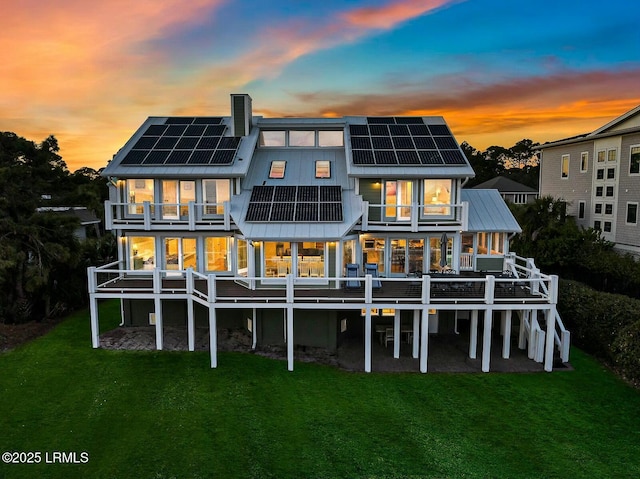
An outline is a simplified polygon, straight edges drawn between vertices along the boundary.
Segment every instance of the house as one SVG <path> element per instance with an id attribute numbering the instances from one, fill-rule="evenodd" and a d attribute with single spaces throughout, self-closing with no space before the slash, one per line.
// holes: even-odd
<path id="1" fill-rule="evenodd" d="M 540 152 L 540 195 L 563 199 L 567 204 L 567 213 L 574 216 L 578 224 L 586 228 L 592 227 L 601 231 L 603 238 L 614 243 L 617 250 L 640 256 L 640 229 L 638 225 L 638 205 L 640 201 L 640 105 L 590 133 L 546 143 L 537 147 Z"/>
<path id="2" fill-rule="evenodd" d="M 421 372 L 427 372 L 429 334 L 453 334 L 459 320 L 469 325 L 469 357 L 476 358 L 481 335 L 482 369 L 489 372 L 492 330 L 504 337 L 503 356 L 508 358 L 512 331 L 518 331 L 518 344 L 550 372 L 556 344 L 567 361 L 569 336 L 556 312 L 557 277 L 542 274 L 531 259 L 520 258 L 508 250 L 510 237 L 521 229 L 496 190 L 462 190 L 462 182 L 475 175 L 443 117 L 264 118 L 252 115 L 252 99 L 246 94 L 232 94 L 230 117 L 149 117 L 103 171 L 110 184 L 110 197 L 105 206 L 105 227 L 118 235 L 118 262 L 88 269 L 93 347 L 100 347 L 98 301 L 118 297 L 122 303 L 122 325 L 155 325 L 157 349 L 163 348 L 163 326 L 185 327 L 193 351 L 195 327 L 209 329 L 212 368 L 217 366 L 217 331 L 222 328 L 244 328 L 255 345 L 286 345 L 288 369 L 293 369 L 295 345 L 335 349 L 350 334 L 362 338 L 366 372 L 371 370 L 372 339 L 388 331 L 397 358 L 401 333 L 411 340 L 413 358 L 419 359 Z"/>
<path id="3" fill-rule="evenodd" d="M 525 204 L 533 202 L 538 196 L 538 191 L 526 185 L 517 182 L 509 178 L 499 176 L 472 187 L 475 189 L 497 189 L 504 200 L 516 204 Z"/>
<path id="4" fill-rule="evenodd" d="M 88 235 L 88 229 L 93 228 L 95 237 L 99 237 L 100 233 L 99 229 L 100 219 L 91 211 L 84 207 L 65 207 L 41 207 L 37 208 L 37 212 L 49 212 L 58 215 L 74 217 L 78 219 L 78 227 L 74 230 L 74 235 L 78 240 L 83 241 L 87 239 Z"/>

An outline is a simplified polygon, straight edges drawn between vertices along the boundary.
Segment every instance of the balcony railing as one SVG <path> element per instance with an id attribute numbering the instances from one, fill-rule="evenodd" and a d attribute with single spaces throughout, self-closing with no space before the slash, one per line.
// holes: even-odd
<path id="1" fill-rule="evenodd" d="M 396 227 L 413 232 L 419 232 L 421 227 L 428 227 L 431 231 L 435 228 L 448 229 L 454 228 L 464 230 L 468 228 L 468 201 L 457 204 L 375 204 L 364 201 L 362 220 L 362 231 L 367 231 L 381 227 L 387 228 Z"/>
<path id="2" fill-rule="evenodd" d="M 217 203 L 197 203 L 192 201 L 187 203 L 153 203 L 149 202 L 135 203 L 116 203 L 106 200 L 105 205 L 105 226 L 108 230 L 124 228 L 135 230 L 143 230 L 164 229 L 174 227 L 178 229 L 192 231 L 200 229 L 216 229 L 229 231 L 231 227 L 231 222 L 229 202 Z"/>

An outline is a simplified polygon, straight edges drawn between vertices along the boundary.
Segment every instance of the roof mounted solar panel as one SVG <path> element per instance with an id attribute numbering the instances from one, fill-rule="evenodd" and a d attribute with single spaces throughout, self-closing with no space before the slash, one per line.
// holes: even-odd
<path id="1" fill-rule="evenodd" d="M 319 215 L 319 203 L 301 202 L 296 204 L 295 213 L 295 221 L 304 222 L 311 222 L 318 221 Z"/>
<path id="2" fill-rule="evenodd" d="M 187 164 L 194 165 L 206 165 L 210 163 L 213 157 L 215 150 L 194 150 Z"/>
<path id="3" fill-rule="evenodd" d="M 353 158 L 353 163 L 357 165 L 371 165 L 375 164 L 374 154 L 372 150 L 352 150 Z"/>
<path id="4" fill-rule="evenodd" d="M 296 186 L 276 186 L 274 194 L 274 202 L 294 202 L 296 199 Z"/>
<path id="5" fill-rule="evenodd" d="M 184 136 L 194 136 L 198 137 L 202 135 L 207 127 L 204 125 L 189 125 L 186 129 L 184 133 Z"/>
<path id="6" fill-rule="evenodd" d="M 442 156 L 445 164 L 454 165 L 466 165 L 466 159 L 462 153 L 458 150 L 441 150 L 440 153 Z"/>
<path id="7" fill-rule="evenodd" d="M 390 135 L 389 131 L 389 127 L 385 124 L 375 124 L 369 126 L 370 134 L 373 136 L 388 136 Z"/>
<path id="8" fill-rule="evenodd" d="M 415 145 L 418 150 L 423 149 L 436 149 L 435 141 L 432 137 L 428 136 L 414 136 L 413 139 Z"/>
<path id="9" fill-rule="evenodd" d="M 192 152 L 188 150 L 174 150 L 169 156 L 165 163 L 166 164 L 170 164 L 174 165 L 185 164 L 187 163 Z"/>
<path id="10" fill-rule="evenodd" d="M 372 144 L 374 149 L 393 149 L 393 144 L 390 136 L 375 136 L 371 138 Z"/>
<path id="11" fill-rule="evenodd" d="M 223 117 L 198 117 L 194 119 L 193 124 L 199 124 L 216 125 L 222 123 L 223 119 Z"/>
<path id="12" fill-rule="evenodd" d="M 147 165 L 151 165 L 164 164 L 170 154 L 170 150 L 152 150 L 149 154 L 144 160 L 143 164 Z"/>
<path id="13" fill-rule="evenodd" d="M 452 136 L 444 136 L 440 137 L 434 137 L 435 143 L 439 150 L 447 149 L 448 150 L 453 149 L 457 149 L 458 146 Z"/>
<path id="14" fill-rule="evenodd" d="M 342 203 L 330 202 L 328 203 L 320 203 L 319 216 L 319 222 L 334 222 L 343 220 L 342 211 Z"/>
<path id="15" fill-rule="evenodd" d="M 351 136 L 363 136 L 361 135 L 368 136 L 369 134 L 369 129 L 367 125 L 350 125 L 349 128 Z"/>
<path id="16" fill-rule="evenodd" d="M 295 203 L 288 203 L 276 202 L 272 204 L 271 213 L 269 219 L 271 221 L 277 221 L 288 222 L 293 221 L 294 217 Z"/>
<path id="17" fill-rule="evenodd" d="M 164 133 L 168 126 L 164 125 L 150 125 L 144 133 L 143 135 L 146 136 L 160 136 Z"/>
<path id="18" fill-rule="evenodd" d="M 250 202 L 271 202 L 273 199 L 273 195 L 275 187 L 270 185 L 264 185 L 262 186 L 254 186 L 251 193 Z"/>
<path id="19" fill-rule="evenodd" d="M 158 140 L 159 137 L 155 136 L 143 136 L 134 144 L 133 149 L 141 150 L 146 149 L 151 150 Z"/>
<path id="20" fill-rule="evenodd" d="M 444 135 L 451 135 L 451 133 L 446 125 L 440 124 L 429 124 L 428 127 L 430 131 L 433 136 Z"/>
<path id="21" fill-rule="evenodd" d="M 430 135 L 430 133 L 427 127 L 424 123 L 420 123 L 422 124 L 410 124 L 408 125 L 409 131 L 412 136 L 426 136 Z"/>
<path id="22" fill-rule="evenodd" d="M 414 150 L 400 150 L 396 152 L 398 161 L 399 164 L 412 165 L 420 165 L 421 163 L 418 153 Z"/>
<path id="23" fill-rule="evenodd" d="M 378 165 L 397 165 L 398 163 L 395 152 L 387 150 L 378 150 L 374 152 L 375 158 L 375 163 Z"/>
<path id="24" fill-rule="evenodd" d="M 246 221 L 263 222 L 269 221 L 271 210 L 271 203 L 254 202 L 256 203 L 249 203 L 246 216 Z"/>
<path id="25" fill-rule="evenodd" d="M 234 158 L 236 150 L 223 150 L 219 149 L 214 152 L 212 159 L 208 162 L 213 165 L 214 164 L 220 165 L 227 164 L 231 164 Z"/>
<path id="26" fill-rule="evenodd" d="M 179 139 L 178 137 L 171 137 L 163 136 L 158 139 L 158 141 L 156 144 L 154 149 L 168 149 L 170 150 L 174 148 L 177 143 Z"/>
<path id="27" fill-rule="evenodd" d="M 226 126 L 222 125 L 210 125 L 206 127 L 203 137 L 204 136 L 222 136 L 226 130 Z"/>
<path id="28" fill-rule="evenodd" d="M 394 118 L 392 117 L 367 117 L 367 121 L 370 125 L 375 124 L 394 124 L 395 122 Z"/>
<path id="29" fill-rule="evenodd" d="M 408 127 L 405 125 L 389 125 L 389 130 L 391 135 L 394 136 L 409 136 L 410 134 Z"/>
<path id="30" fill-rule="evenodd" d="M 122 165 L 140 165 L 144 160 L 144 159 L 148 154 L 150 150 L 130 150 L 121 162 Z"/>
<path id="31" fill-rule="evenodd" d="M 436 150 L 423 150 L 419 151 L 418 150 L 418 154 L 422 163 L 426 165 L 442 165 L 443 161 L 440 153 Z"/>
<path id="32" fill-rule="evenodd" d="M 177 149 L 187 149 L 191 150 L 195 148 L 199 141 L 197 137 L 182 137 L 184 138 L 180 138 L 175 147 Z"/>
<path id="33" fill-rule="evenodd" d="M 415 149 L 415 147 L 411 137 L 402 136 L 398 136 L 396 137 L 392 137 L 393 144 L 396 150 L 399 149 Z"/>
<path id="34" fill-rule="evenodd" d="M 320 202 L 342 202 L 341 187 L 339 186 L 319 186 L 320 196 Z"/>
<path id="35" fill-rule="evenodd" d="M 165 124 L 190 124 L 194 121 L 194 117 L 170 117 L 165 120 Z"/>
<path id="36" fill-rule="evenodd" d="M 352 149 L 371 149 L 372 145 L 371 146 L 371 141 L 369 137 L 351 137 L 351 143 Z"/>
<path id="37" fill-rule="evenodd" d="M 419 124 L 424 125 L 424 121 L 423 121 L 422 117 L 395 117 L 396 123 L 399 124 Z"/>
<path id="38" fill-rule="evenodd" d="M 165 136 L 182 136 L 187 127 L 187 125 L 183 125 L 177 124 L 179 125 L 172 125 L 168 126 L 168 127 L 164 133 Z"/>
<path id="39" fill-rule="evenodd" d="M 308 202 L 311 201 L 318 201 L 318 186 L 298 186 L 296 198 L 296 201 Z"/>
<path id="40" fill-rule="evenodd" d="M 197 140 L 197 146 L 194 146 L 198 149 L 216 149 L 220 140 L 220 137 L 203 137 L 199 140 L 195 139 L 193 140 Z"/>
<path id="41" fill-rule="evenodd" d="M 240 143 L 241 138 L 239 137 L 221 137 L 219 143 L 218 148 L 223 149 L 237 149 Z"/>

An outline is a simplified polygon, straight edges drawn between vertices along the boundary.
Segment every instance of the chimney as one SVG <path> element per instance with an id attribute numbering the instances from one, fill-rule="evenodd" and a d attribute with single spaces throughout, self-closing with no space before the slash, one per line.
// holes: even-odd
<path id="1" fill-rule="evenodd" d="M 250 133 L 252 120 L 252 98 L 247 94 L 231 94 L 231 107 L 232 129 L 233 136 L 239 137 L 248 135 Z"/>

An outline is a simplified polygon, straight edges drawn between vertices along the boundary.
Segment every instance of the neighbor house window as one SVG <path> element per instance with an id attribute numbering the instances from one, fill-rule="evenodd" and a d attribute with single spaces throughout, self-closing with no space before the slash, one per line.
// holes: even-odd
<path id="1" fill-rule="evenodd" d="M 285 173 L 286 161 L 275 160 L 277 161 L 272 161 L 269 174 L 269 178 L 274 179 L 280 179 L 284 178 Z"/>
<path id="2" fill-rule="evenodd" d="M 596 196 L 598 197 L 602 197 L 603 195 L 603 187 L 601 186 L 597 186 L 596 189 Z"/>
<path id="3" fill-rule="evenodd" d="M 588 169 L 588 152 L 582 152 L 581 155 L 580 171 L 582 172 L 586 172 Z"/>
<path id="4" fill-rule="evenodd" d="M 604 224 L 604 232 L 611 232 L 612 226 L 611 222 L 607 221 L 605 221 Z"/>
<path id="5" fill-rule="evenodd" d="M 579 208 L 578 215 L 579 219 L 584 219 L 585 215 L 585 207 L 586 203 L 583 201 L 579 201 Z"/>
<path id="6" fill-rule="evenodd" d="M 626 208 L 627 208 L 626 213 L 626 223 L 629 224 L 633 225 L 637 224 L 638 207 L 638 203 L 627 203 Z"/>
<path id="7" fill-rule="evenodd" d="M 128 201 L 130 214 L 143 214 L 143 203 L 146 202 L 154 203 L 154 181 L 150 179 L 129 179 L 126 183 Z"/>
<path id="8" fill-rule="evenodd" d="M 608 168 L 607 171 L 607 179 L 614 179 L 615 177 L 615 168 Z"/>
<path id="9" fill-rule="evenodd" d="M 594 221 L 594 229 L 597 230 L 601 230 L 601 221 Z"/>
<path id="10" fill-rule="evenodd" d="M 615 162 L 616 160 L 617 154 L 617 150 L 615 149 L 609 149 L 607 153 L 607 160 L 610 162 Z"/>
<path id="11" fill-rule="evenodd" d="M 514 204 L 525 204 L 527 201 L 527 195 L 525 194 L 514 194 L 513 196 L 513 200 Z"/>
<path id="12" fill-rule="evenodd" d="M 631 147 L 630 154 L 630 165 L 629 174 L 640 174 L 640 145 L 636 145 Z"/>
<path id="13" fill-rule="evenodd" d="M 605 150 L 601 150 L 597 152 L 597 162 L 605 162 L 606 152 Z"/>
<path id="14" fill-rule="evenodd" d="M 423 201 L 424 205 L 435 205 L 433 206 L 425 206 L 424 211 L 423 209 L 425 215 L 450 215 L 452 210 L 448 207 L 452 202 L 452 180 L 446 179 L 425 179 L 423 185 Z"/>
<path id="15" fill-rule="evenodd" d="M 230 195 L 231 187 L 230 180 L 226 179 L 202 179 L 204 204 L 204 213 L 207 215 L 220 215 L 224 214 L 224 202 L 230 201 Z"/>
<path id="16" fill-rule="evenodd" d="M 205 240 L 205 268 L 208 271 L 223 272 L 231 271 L 231 239 L 228 237 L 207 237 Z"/>
<path id="17" fill-rule="evenodd" d="M 277 131 L 261 131 L 259 139 L 259 145 L 265 147 L 282 147 L 286 146 L 286 132 L 283 130 L 279 130 Z"/>
<path id="18" fill-rule="evenodd" d="M 606 196 L 609 197 L 613 197 L 614 195 L 614 187 L 612 186 L 607 186 L 606 189 Z"/>
<path id="19" fill-rule="evenodd" d="M 315 130 L 290 130 L 289 133 L 289 146 L 296 147 L 315 147 Z"/>
<path id="20" fill-rule="evenodd" d="M 344 136 L 342 130 L 336 131 L 329 131 L 319 130 L 318 133 L 318 146 L 323 147 L 337 147 L 344 146 Z"/>
<path id="21" fill-rule="evenodd" d="M 605 214 L 608 215 L 612 215 L 613 213 L 613 205 L 611 204 L 605 204 Z"/>
<path id="22" fill-rule="evenodd" d="M 604 168 L 599 168 L 598 170 L 597 168 L 596 176 L 598 180 L 600 180 L 604 179 Z"/>
<path id="23" fill-rule="evenodd" d="M 330 178 L 330 161 L 320 160 L 315 162 L 315 178 Z"/>
<path id="24" fill-rule="evenodd" d="M 152 270 L 155 266 L 156 261 L 155 242 L 155 237 L 129 237 L 127 243 L 129 250 L 130 268 L 136 270 Z"/>
<path id="25" fill-rule="evenodd" d="M 601 203 L 597 203 L 596 205 L 595 203 L 595 214 L 602 214 L 602 205 Z"/>
<path id="26" fill-rule="evenodd" d="M 570 155 L 562 155 L 561 162 L 561 178 L 565 179 L 569 177 L 569 167 Z"/>

